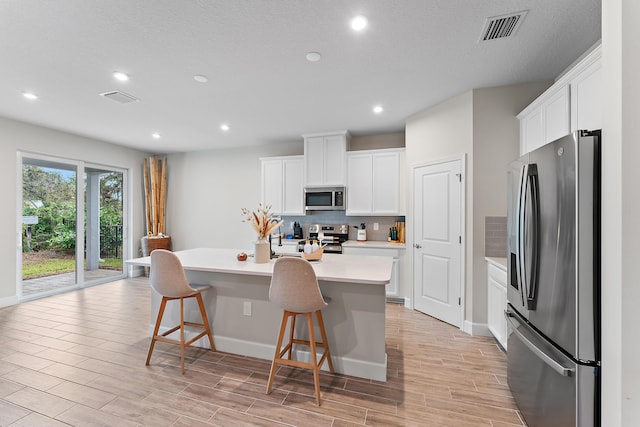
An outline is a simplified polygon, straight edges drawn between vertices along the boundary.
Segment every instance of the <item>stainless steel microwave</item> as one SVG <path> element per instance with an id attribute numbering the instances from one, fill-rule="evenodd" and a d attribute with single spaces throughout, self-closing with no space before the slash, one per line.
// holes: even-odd
<path id="1" fill-rule="evenodd" d="M 333 187 L 308 187 L 304 189 L 305 211 L 322 210 L 346 210 L 346 190 L 344 186 L 335 186 Z"/>

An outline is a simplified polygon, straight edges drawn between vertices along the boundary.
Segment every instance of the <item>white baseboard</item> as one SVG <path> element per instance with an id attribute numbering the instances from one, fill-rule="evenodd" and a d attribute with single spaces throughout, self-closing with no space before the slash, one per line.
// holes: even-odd
<path id="1" fill-rule="evenodd" d="M 134 277 L 139 277 L 144 275 L 144 267 L 133 267 L 130 272 L 129 277 L 133 278 Z"/>
<path id="2" fill-rule="evenodd" d="M 487 324 L 481 323 L 475 323 L 468 321 L 464 321 L 463 328 L 463 332 L 476 336 L 492 336 L 491 332 L 490 332 Z"/>
<path id="3" fill-rule="evenodd" d="M 0 298 L 0 308 L 15 305 L 19 303 L 19 300 L 17 296 L 12 296 L 10 297 Z"/>
<path id="4" fill-rule="evenodd" d="M 412 302 L 410 298 L 406 297 L 405 298 L 404 307 L 409 309 L 413 309 L 414 308 Z"/>
<path id="5" fill-rule="evenodd" d="M 385 353 L 385 363 L 376 363 L 353 359 L 346 357 L 339 357 L 332 355 L 333 368 L 335 372 L 353 376 L 381 381 L 386 381 L 386 373 L 387 357 Z M 214 344 L 217 350 L 224 352 L 268 360 L 272 360 L 275 353 L 275 345 L 269 345 L 216 335 L 214 338 Z M 309 351 L 295 350 L 295 359 L 307 362 L 311 361 L 311 355 Z M 203 337 L 193 343 L 196 347 L 210 348 L 207 336 Z M 185 340 L 196 335 L 196 333 L 191 331 L 185 331 Z M 149 337 L 153 332 L 153 325 L 149 325 Z M 166 327 L 161 327 L 160 333 L 170 329 Z M 327 364 L 324 363 L 322 369 L 327 371 Z"/>

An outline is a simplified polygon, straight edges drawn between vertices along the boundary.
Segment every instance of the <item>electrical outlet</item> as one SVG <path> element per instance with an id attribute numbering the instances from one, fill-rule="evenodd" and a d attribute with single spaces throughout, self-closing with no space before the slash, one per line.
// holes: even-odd
<path id="1" fill-rule="evenodd" d="M 375 231 L 379 230 L 379 223 L 375 222 L 373 224 L 373 230 Z"/>
<path id="2" fill-rule="evenodd" d="M 245 301 L 243 307 L 243 315 L 246 316 L 251 316 L 252 314 L 252 305 L 250 301 Z"/>

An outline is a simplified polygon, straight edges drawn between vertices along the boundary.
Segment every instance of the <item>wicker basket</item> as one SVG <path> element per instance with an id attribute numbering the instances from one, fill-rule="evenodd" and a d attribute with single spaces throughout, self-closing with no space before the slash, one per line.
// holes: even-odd
<path id="1" fill-rule="evenodd" d="M 141 239 L 141 243 L 142 255 L 145 257 L 150 255 L 153 250 L 158 249 L 162 249 L 171 250 L 171 236 L 155 237 L 146 237 L 146 236 Z"/>
<path id="2" fill-rule="evenodd" d="M 142 257 L 150 256 L 151 252 L 156 249 L 162 249 L 171 250 L 171 236 L 157 237 L 148 237 L 146 236 L 141 238 L 141 245 Z M 144 266 L 144 275 L 148 277 L 149 273 L 149 268 Z"/>
<path id="3" fill-rule="evenodd" d="M 317 250 L 311 253 L 303 253 L 304 260 L 305 259 L 309 261 L 316 261 L 321 259 L 323 254 L 323 249 L 322 247 Z"/>

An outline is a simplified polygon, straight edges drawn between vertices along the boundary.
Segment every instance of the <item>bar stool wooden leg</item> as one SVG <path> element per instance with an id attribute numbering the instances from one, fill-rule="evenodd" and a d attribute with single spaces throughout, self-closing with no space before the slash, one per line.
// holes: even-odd
<path id="1" fill-rule="evenodd" d="M 304 313 L 307 319 L 309 334 L 309 343 L 311 354 L 311 358 L 313 367 L 314 383 L 317 404 L 320 406 L 320 396 L 319 373 L 319 369 L 317 361 L 316 348 L 313 320 L 312 313 Z"/>
<path id="2" fill-rule="evenodd" d="M 201 293 L 197 293 L 196 297 L 200 310 L 201 316 L 203 320 L 203 325 L 209 340 L 211 349 L 212 351 L 216 351 L 209 322 L 206 311 L 203 301 Z"/>
<path id="3" fill-rule="evenodd" d="M 180 337 L 181 359 L 181 371 L 183 375 L 185 373 L 184 362 L 185 339 L 185 335 L 184 312 L 184 298 L 180 298 Z"/>
<path id="4" fill-rule="evenodd" d="M 156 340 L 165 308 L 166 307 L 167 299 L 166 297 L 163 297 L 159 308 L 158 314 L 151 341 L 145 365 L 149 366 L 151 356 L 155 345 Z"/>
<path id="5" fill-rule="evenodd" d="M 284 311 L 282 319 L 276 347 L 275 352 L 274 358 L 271 366 L 267 388 L 267 394 L 271 394 L 272 386 L 273 382 L 278 360 L 281 358 L 282 353 L 281 348 L 283 339 L 289 316 L 289 312 Z"/>
<path id="6" fill-rule="evenodd" d="M 334 374 L 334 370 L 331 357 L 329 346 L 326 334 L 323 318 L 321 310 L 317 310 L 316 313 L 322 340 L 324 347 L 324 352 L 323 357 L 325 357 L 328 363 L 329 371 Z"/>
<path id="7" fill-rule="evenodd" d="M 292 352 L 294 336 L 295 327 L 296 319 L 297 316 L 294 312 L 291 316 L 291 322 L 290 331 L 289 342 L 290 344 L 288 352 L 288 359 L 291 360 L 292 358 Z"/>

